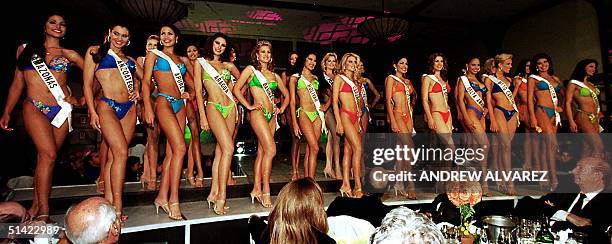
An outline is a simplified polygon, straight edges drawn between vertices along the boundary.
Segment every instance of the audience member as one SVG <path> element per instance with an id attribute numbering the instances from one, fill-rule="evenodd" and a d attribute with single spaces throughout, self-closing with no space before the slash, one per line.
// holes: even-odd
<path id="1" fill-rule="evenodd" d="M 443 235 L 434 223 L 425 215 L 414 211 L 405 207 L 399 207 L 390 211 L 384 218 L 380 227 L 376 228 L 375 232 L 370 239 L 370 243 L 374 244 L 399 243 L 412 243 L 417 244 L 424 243 L 446 243 Z"/>
<path id="2" fill-rule="evenodd" d="M 66 234 L 67 238 L 74 244 L 113 243 L 118 243 L 121 225 L 115 213 L 115 210 L 111 203 L 105 199 L 100 197 L 92 197 L 81 202 L 69 208 L 65 216 Z"/>
<path id="3" fill-rule="evenodd" d="M 332 238 L 338 243 L 354 244 L 365 243 L 369 242 L 369 238 L 375 232 L 375 227 L 369 222 L 365 220 L 360 219 L 345 215 L 339 216 L 332 216 L 327 218 L 328 223 L 329 227 L 328 235 Z"/>
<path id="4" fill-rule="evenodd" d="M 384 205 L 379 197 L 365 195 L 360 198 L 336 197 L 329 206 L 327 210 L 327 216 L 334 216 L 346 215 L 368 221 L 374 226 L 379 226 L 385 215 L 390 211 L 391 207 Z"/>
<path id="5" fill-rule="evenodd" d="M 606 234 L 606 228 L 612 224 L 612 215 L 608 208 L 612 203 L 612 198 L 609 194 L 604 192 L 610 176 L 610 166 L 604 159 L 592 157 L 587 157 L 578 161 L 577 165 L 571 172 L 574 177 L 574 181 L 580 189 L 580 193 L 554 193 L 543 196 L 540 200 L 543 207 L 544 214 L 554 221 L 553 230 L 564 230 L 568 228 L 578 231 L 588 233 L 589 243 L 603 243 L 609 241 Z"/>
<path id="6" fill-rule="evenodd" d="M 310 178 L 301 178 L 293 181 L 284 186 L 281 190 L 269 216 L 267 227 L 262 218 L 254 215 L 249 220 L 249 231 L 255 243 L 269 243 L 273 244 L 282 243 L 336 243 L 332 238 L 327 235 L 328 227 L 327 218 L 323 204 L 323 196 L 322 191 L 318 184 Z"/>

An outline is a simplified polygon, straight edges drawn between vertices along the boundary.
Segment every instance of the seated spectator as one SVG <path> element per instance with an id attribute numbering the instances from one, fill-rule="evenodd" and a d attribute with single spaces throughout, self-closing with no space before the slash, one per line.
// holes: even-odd
<path id="1" fill-rule="evenodd" d="M 480 183 L 474 181 L 472 182 L 449 182 L 445 185 L 446 189 L 446 193 L 440 194 L 434 199 L 429 208 L 423 210 L 426 214 L 432 218 L 433 222 L 438 223 L 443 222 L 447 222 L 456 226 L 460 225 L 461 217 L 458 206 L 468 202 L 476 211 L 473 219 L 479 220 L 482 214 L 487 211 L 482 211 L 482 204 L 481 200 L 482 196 Z"/>
<path id="2" fill-rule="evenodd" d="M 445 243 L 444 236 L 434 223 L 425 215 L 414 211 L 405 207 L 399 207 L 390 211 L 384 218 L 380 227 L 376 228 L 375 232 L 370 239 L 370 243 L 374 244 L 399 243 Z"/>
<path id="3" fill-rule="evenodd" d="M 553 193 L 545 195 L 540 199 L 544 214 L 556 223 L 552 225 L 553 230 L 564 230 L 568 228 L 588 234 L 589 243 L 607 243 L 609 239 L 606 234 L 606 228 L 612 224 L 612 215 L 608 208 L 612 203 L 612 198 L 609 194 L 604 192 L 610 176 L 610 166 L 604 159 L 592 157 L 587 157 L 578 161 L 577 165 L 571 172 L 574 177 L 574 181 L 580 189 L 580 193 Z"/>
<path id="4" fill-rule="evenodd" d="M 0 202 L 0 223 L 22 223 L 29 219 L 29 214 L 23 206 L 16 202 Z"/>
<path id="5" fill-rule="evenodd" d="M 375 232 L 375 227 L 369 222 L 365 220 L 360 219 L 345 215 L 339 216 L 332 216 L 327 218 L 328 223 L 329 227 L 328 235 L 332 238 L 338 243 L 356 244 L 361 243 L 368 243 L 370 236 Z"/>
<path id="6" fill-rule="evenodd" d="M 365 220 L 369 222 L 374 226 L 379 226 L 382 220 L 392 207 L 387 206 L 383 204 L 380 198 L 373 196 L 364 195 L 363 197 L 359 198 L 339 197 L 341 196 L 336 197 L 329 206 L 327 210 L 327 216 L 334 216 L 347 215 L 356 218 Z"/>
<path id="7" fill-rule="evenodd" d="M 310 178 L 302 178 L 289 183 L 282 188 L 268 218 L 268 222 L 267 227 L 262 218 L 254 215 L 249 220 L 249 231 L 255 243 L 269 243 L 273 244 L 284 243 L 336 243 L 332 238 L 327 235 L 328 229 L 327 217 L 323 205 L 323 196 L 322 191 L 318 184 Z"/>
<path id="8" fill-rule="evenodd" d="M 67 238 L 73 243 L 77 244 L 110 243 L 118 243 L 121 226 L 115 212 L 115 208 L 106 199 L 99 197 L 92 197 L 81 202 L 69 208 L 65 216 L 66 234 Z"/>

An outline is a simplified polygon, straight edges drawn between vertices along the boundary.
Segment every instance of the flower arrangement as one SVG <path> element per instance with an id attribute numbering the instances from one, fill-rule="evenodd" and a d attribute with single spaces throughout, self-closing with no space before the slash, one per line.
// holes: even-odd
<path id="1" fill-rule="evenodd" d="M 462 236 L 462 239 L 471 239 L 471 243 L 475 239 L 476 229 L 472 224 L 473 223 L 472 218 L 475 213 L 473 206 L 482 200 L 482 191 L 479 182 L 451 182 L 447 190 L 447 195 L 449 199 L 454 205 L 458 207 L 461 217 L 461 223 L 459 227 L 459 231 Z"/>

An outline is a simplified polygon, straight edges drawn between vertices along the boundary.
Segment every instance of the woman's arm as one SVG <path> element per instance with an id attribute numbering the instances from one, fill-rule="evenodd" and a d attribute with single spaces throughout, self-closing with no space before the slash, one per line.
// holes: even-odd
<path id="1" fill-rule="evenodd" d="M 486 105 L 489 112 L 489 117 L 491 122 L 490 125 L 490 129 L 493 133 L 498 131 L 497 123 L 495 115 L 493 108 L 493 100 L 492 93 L 493 87 L 494 85 L 492 80 L 487 76 L 484 79 L 485 86 L 487 87 L 486 98 Z"/>
<path id="2" fill-rule="evenodd" d="M 456 104 L 457 102 L 459 108 L 458 111 L 460 115 L 460 118 L 462 118 L 464 123 L 468 128 L 471 131 L 475 130 L 474 123 L 468 115 L 466 107 L 466 105 L 465 86 L 463 82 L 462 82 L 460 78 L 457 83 L 456 90 L 457 94 L 456 99 Z"/>
<path id="3" fill-rule="evenodd" d="M 437 128 L 433 120 L 433 118 L 430 110 L 428 92 L 429 94 L 429 86 L 430 82 L 432 82 L 431 78 L 425 76 L 422 80 L 421 94 L 422 96 L 422 103 L 427 124 L 430 129 L 435 131 Z"/>
<path id="4" fill-rule="evenodd" d="M 283 113 L 288 105 L 289 105 L 289 92 L 285 84 L 287 83 L 279 77 L 276 73 L 274 73 L 275 77 L 275 78 L 279 84 L 278 88 L 279 88 L 283 97 L 283 101 L 279 110 L 279 113 Z"/>
<path id="5" fill-rule="evenodd" d="M 93 90 L 94 79 L 95 69 L 97 65 L 93 60 L 92 53 L 97 53 L 99 46 L 92 46 L 88 48 L 85 57 L 83 69 L 83 92 L 88 109 L 88 113 L 90 117 L 90 125 L 99 132 L 101 133 L 101 128 L 100 124 L 99 117 L 95 108 Z"/>
<path id="6" fill-rule="evenodd" d="M 153 52 L 149 52 L 146 57 L 144 64 L 144 72 L 142 84 L 142 94 L 144 106 L 145 121 L 148 125 L 153 126 L 154 124 L 154 113 L 153 108 L 151 102 L 151 84 L 153 72 L 152 70 L 157 58 Z"/>
<path id="7" fill-rule="evenodd" d="M 394 82 L 393 78 L 390 77 L 392 76 L 388 76 L 385 80 L 385 105 L 388 117 L 390 122 L 392 132 L 398 132 L 400 131 L 398 127 L 395 119 L 393 105 L 392 106 L 392 101 Z"/>
<path id="8" fill-rule="evenodd" d="M 371 104 L 370 105 L 370 109 L 374 108 L 379 101 L 381 97 L 380 93 L 378 91 L 371 80 L 367 78 L 366 79 L 367 84 L 368 82 L 368 87 L 370 91 L 374 94 L 374 98 Z"/>
<path id="9" fill-rule="evenodd" d="M 289 80 L 290 105 L 290 116 L 292 120 L 294 130 L 293 132 L 295 136 L 299 138 L 301 134 L 296 114 L 296 87 L 297 79 L 295 76 L 291 76 Z"/>
<path id="10" fill-rule="evenodd" d="M 570 82 L 567 87 L 567 91 L 565 94 L 565 101 L 564 106 L 565 104 L 565 109 L 568 121 L 569 121 L 569 126 L 571 131 L 575 133 L 577 132 L 577 125 L 574 120 L 572 107 L 573 97 L 574 92 L 576 88 L 576 85 Z"/>
<path id="11" fill-rule="evenodd" d="M 10 131 L 14 129 L 7 127 L 10 120 L 10 116 L 20 97 L 24 87 L 25 87 L 25 82 L 24 78 L 23 73 L 17 66 L 14 72 L 14 77 L 11 85 L 8 92 L 7 99 L 2 116 L 0 119 L 0 127 L 5 130 Z M 16 56 L 16 61 L 21 54 L 24 48 L 23 45 L 19 45 L 17 49 Z"/>
<path id="12" fill-rule="evenodd" d="M 247 80 L 254 74 L 250 65 L 244 69 L 232 90 L 234 95 L 239 102 L 249 110 L 259 109 L 263 106 L 260 103 L 256 106 L 251 105 L 244 96 L 244 95 L 241 91 L 243 86 L 245 85 Z"/>
<path id="13" fill-rule="evenodd" d="M 533 77 L 528 79 L 527 90 L 527 94 L 528 110 L 530 118 L 530 124 L 531 128 L 536 128 L 538 123 L 535 114 L 535 91 L 536 81 Z"/>
<path id="14" fill-rule="evenodd" d="M 82 70 L 84 67 L 84 61 L 82 57 L 76 51 L 67 49 L 64 49 L 64 53 L 65 53 L 67 58 L 78 67 Z"/>
<path id="15" fill-rule="evenodd" d="M 337 134 L 341 135 L 344 134 L 344 131 L 340 116 L 339 103 L 339 91 L 341 86 L 344 82 L 340 76 L 341 75 L 337 75 L 334 80 L 333 84 L 332 95 L 332 103 L 334 115 L 336 122 L 336 128 Z"/>
<path id="16" fill-rule="evenodd" d="M 200 116 L 200 125 L 201 129 L 206 131 L 209 129 L 209 125 L 207 120 L 206 113 L 204 105 L 203 88 L 204 90 L 202 76 L 202 70 L 203 72 L 201 65 L 195 65 L 194 70 L 194 83 L 196 102 L 198 107 L 198 111 Z"/>

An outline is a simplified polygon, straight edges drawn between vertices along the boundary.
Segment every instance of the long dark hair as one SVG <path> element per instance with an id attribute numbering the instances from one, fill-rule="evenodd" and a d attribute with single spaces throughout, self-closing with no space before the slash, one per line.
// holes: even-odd
<path id="1" fill-rule="evenodd" d="M 532 74 L 537 74 L 540 72 L 538 71 L 537 70 L 537 61 L 540 59 L 545 59 L 547 60 L 549 64 L 549 68 L 547 72 L 549 76 L 550 75 L 554 75 L 553 64 L 553 62 L 551 58 L 548 54 L 544 53 L 539 53 L 535 55 L 534 56 L 531 61 L 530 66 L 530 70 Z"/>
<path id="2" fill-rule="evenodd" d="M 434 64 L 435 58 L 439 56 L 442 57 L 444 63 L 441 72 L 440 70 L 440 75 L 443 80 L 446 81 L 447 79 L 448 67 L 448 63 L 447 59 L 445 55 L 441 53 L 434 53 L 430 55 L 428 59 L 428 68 L 427 72 L 432 75 L 435 74 L 434 68 Z"/>
<path id="3" fill-rule="evenodd" d="M 161 41 L 161 30 L 164 26 L 165 27 L 171 28 L 174 33 L 174 34 L 176 37 L 177 38 L 181 37 L 181 34 L 179 29 L 172 24 L 162 24 L 159 29 L 160 35 L 159 34 L 160 40 L 160 41 L 156 48 L 161 51 L 162 51 L 164 47 Z M 181 49 L 176 47 L 178 47 L 178 43 L 179 42 L 175 43 L 174 52 L 177 52 L 178 50 L 182 50 Z"/>
<path id="4" fill-rule="evenodd" d="M 469 56 L 468 60 L 467 58 L 465 64 L 466 66 L 464 71 L 463 74 L 464 75 L 467 77 L 469 67 L 472 60 L 476 59 L 480 62 L 481 60 L 478 56 Z M 479 82 L 483 83 L 485 82 L 481 81 L 480 77 L 483 71 L 483 65 L 484 64 L 480 63 L 481 66 L 479 73 L 475 75 L 476 80 Z"/>
<path id="5" fill-rule="evenodd" d="M 298 58 L 295 65 L 293 67 L 295 68 L 289 69 L 289 67 L 286 74 L 289 76 L 297 73 L 297 74 L 301 75 L 301 73 L 305 65 L 305 62 L 308 56 L 312 54 L 313 56 L 314 54 L 316 58 L 317 57 L 317 53 L 313 51 L 308 51 L 307 53 L 306 51 L 302 58 Z M 311 71 L 313 75 L 318 74 L 318 68 L 316 63 L 315 66 L 313 70 Z"/>
<path id="6" fill-rule="evenodd" d="M 587 65 L 592 64 L 590 63 L 595 63 L 596 67 L 598 66 L 598 62 L 596 60 L 592 59 L 583 59 L 576 64 L 575 68 L 570 77 L 570 79 L 577 80 L 582 82 L 585 76 L 587 75 L 585 70 Z"/>
<path id="7" fill-rule="evenodd" d="M 42 33 L 44 34 L 38 38 L 33 38 L 33 40 L 27 44 L 17 60 L 17 66 L 19 70 L 23 70 L 27 66 L 31 66 L 31 59 L 36 53 L 44 62 L 46 59 L 46 55 L 47 51 L 44 45 L 45 38 L 46 33 Z M 59 16 L 63 18 L 66 23 L 66 18 L 61 12 L 54 11 L 49 14 L 45 18 L 43 23 L 46 23 L 42 26 L 45 26 L 47 21 L 53 16 Z M 60 41 L 61 43 L 61 38 Z"/>
<path id="8" fill-rule="evenodd" d="M 394 75 L 396 74 L 395 69 L 393 66 L 393 65 L 397 65 L 401 59 L 406 59 L 408 67 L 408 57 L 403 55 L 398 55 L 400 56 L 396 56 L 393 60 L 392 63 L 389 68 L 388 73 L 390 75 Z M 405 74 L 403 74 L 401 78 L 407 78 L 407 73 Z"/>
<path id="9" fill-rule="evenodd" d="M 109 32 L 107 36 L 105 38 L 100 44 L 97 53 L 89 53 L 92 55 L 93 61 L 98 64 L 107 53 L 110 48 L 111 43 L 110 39 L 110 35 L 112 35 L 112 30 L 116 27 L 122 27 L 127 29 L 129 34 L 129 28 L 126 24 L 120 23 L 116 23 L 109 28 Z M 126 47 L 128 45 L 127 44 L 122 47 L 122 49 Z M 129 44 L 129 40 L 128 38 L 128 42 Z"/>
<path id="10" fill-rule="evenodd" d="M 526 66 L 527 62 L 531 62 L 530 61 L 529 59 L 522 59 L 518 64 L 515 74 L 515 76 L 517 76 L 527 78 L 526 75 L 528 75 L 527 73 Z M 530 73 L 533 73 L 534 70 L 531 69 L 531 63 L 530 65 Z"/>
<path id="11" fill-rule="evenodd" d="M 230 60 L 231 50 L 232 46 L 230 40 L 228 36 L 222 33 L 215 33 L 214 35 L 208 38 L 206 44 L 203 48 L 203 57 L 206 59 L 212 60 L 214 57 L 214 53 L 213 48 L 214 40 L 220 37 L 224 39 L 226 42 L 226 47 L 223 53 L 219 56 L 219 61 L 224 62 L 229 62 Z"/>

